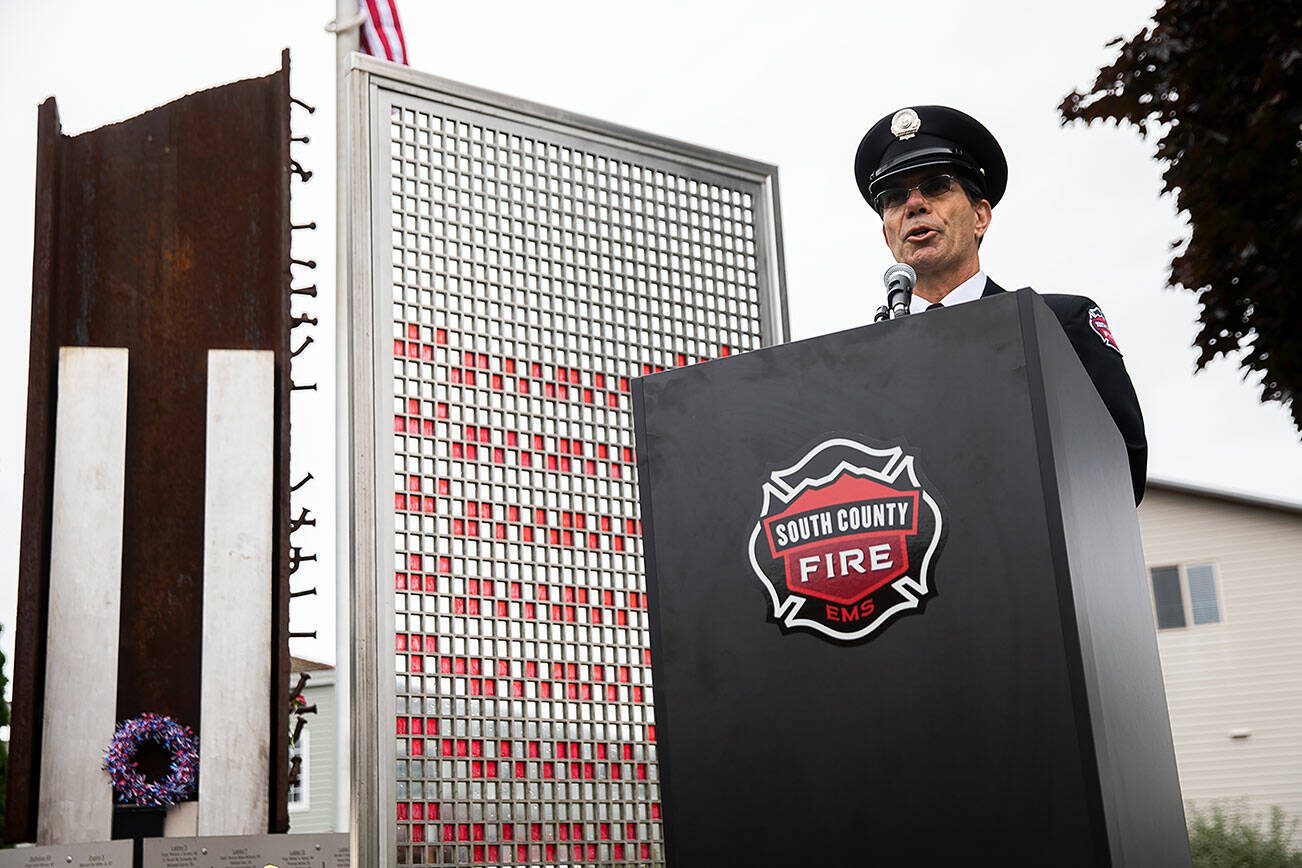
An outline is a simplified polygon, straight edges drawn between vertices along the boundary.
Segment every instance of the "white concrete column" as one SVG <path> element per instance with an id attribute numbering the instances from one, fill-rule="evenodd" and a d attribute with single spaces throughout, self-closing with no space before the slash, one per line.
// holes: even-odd
<path id="1" fill-rule="evenodd" d="M 59 354 L 45 682 L 37 839 L 42 845 L 109 840 L 112 820 L 112 791 L 109 777 L 100 768 L 103 753 L 115 731 L 123 533 L 128 351 L 121 348 L 62 347 Z"/>
<path id="2" fill-rule="evenodd" d="M 266 834 L 270 769 L 270 696 L 288 688 L 272 682 L 271 656 L 273 568 L 274 356 L 271 351 L 209 350 L 205 479 L 204 586 L 198 835 Z"/>

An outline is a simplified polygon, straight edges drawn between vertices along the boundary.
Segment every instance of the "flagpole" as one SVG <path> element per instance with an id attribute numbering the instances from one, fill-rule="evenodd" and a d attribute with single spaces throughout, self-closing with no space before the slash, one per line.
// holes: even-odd
<path id="1" fill-rule="evenodd" d="M 359 28 L 362 17 L 357 0 L 335 0 L 335 20 L 326 28 L 336 36 L 336 162 L 335 377 L 335 485 L 336 671 L 335 702 L 336 706 L 335 831 L 351 832 L 351 684 L 350 575 L 351 555 L 349 490 L 351 486 L 351 457 L 349 451 L 349 342 L 352 324 L 349 320 L 350 232 L 349 206 L 350 178 L 347 77 L 350 55 L 359 48 Z M 357 866 L 359 854 L 354 850 L 351 863 Z"/>

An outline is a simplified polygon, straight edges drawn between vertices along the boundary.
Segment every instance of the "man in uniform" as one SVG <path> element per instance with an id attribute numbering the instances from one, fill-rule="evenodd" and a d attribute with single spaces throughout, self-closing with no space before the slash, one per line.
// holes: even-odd
<path id="1" fill-rule="evenodd" d="M 884 240 L 897 261 L 912 266 L 918 276 L 909 311 L 914 314 L 983 298 L 1006 291 L 986 276 L 979 265 L 979 246 L 1007 184 L 1007 163 L 999 143 L 982 124 L 962 112 L 944 106 L 917 106 L 900 110 L 879 120 L 864 136 L 856 153 L 855 172 L 860 192 L 882 219 Z M 1136 504 L 1141 500 L 1145 488 L 1147 447 L 1141 410 L 1119 348 L 1099 307 L 1087 297 L 1070 295 L 1041 295 L 1061 325 L 1119 429 L 1127 448 Z"/>

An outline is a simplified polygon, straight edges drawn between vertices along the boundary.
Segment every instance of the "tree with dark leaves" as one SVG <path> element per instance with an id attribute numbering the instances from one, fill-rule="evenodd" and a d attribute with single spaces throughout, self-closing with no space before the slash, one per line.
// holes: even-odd
<path id="1" fill-rule="evenodd" d="M 1299 75 L 1302 70 L 1302 3 L 1297 0 L 1252 4 L 1226 0 L 1164 0 L 1148 27 L 1121 44 L 1118 59 L 1100 71 L 1089 92 L 1071 92 L 1058 108 L 1064 121 L 1126 121 L 1157 140 L 1155 157 L 1165 163 L 1163 192 L 1174 193 L 1177 207 L 1189 216 L 1188 242 L 1174 241 L 1169 284 L 1195 292 L 1202 307 L 1195 344 L 1199 349 L 1198 370 L 1220 355 L 1242 351 L 1241 369 L 1261 377 L 1261 399 L 1290 406 L 1295 426 L 1302 431 L 1302 401 L 1294 400 L 1302 385 L 1302 203 L 1299 193 L 1302 150 L 1302 104 Z"/>

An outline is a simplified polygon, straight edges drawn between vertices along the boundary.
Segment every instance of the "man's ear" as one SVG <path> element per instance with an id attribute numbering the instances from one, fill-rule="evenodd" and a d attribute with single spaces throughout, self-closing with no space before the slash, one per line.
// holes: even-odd
<path id="1" fill-rule="evenodd" d="M 982 238 L 988 229 L 992 218 L 992 208 L 988 200 L 980 199 L 974 206 L 976 219 L 975 222 L 975 233 L 978 240 Z"/>
<path id="2" fill-rule="evenodd" d="M 889 239 L 887 233 L 886 226 L 883 220 L 882 228 L 882 232 L 883 240 L 889 248 Z"/>

